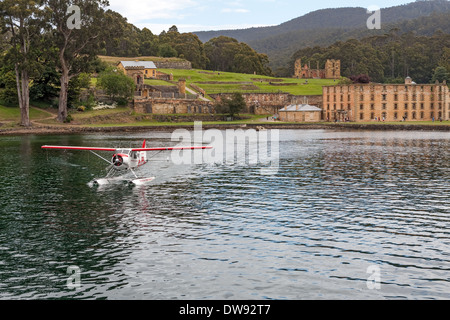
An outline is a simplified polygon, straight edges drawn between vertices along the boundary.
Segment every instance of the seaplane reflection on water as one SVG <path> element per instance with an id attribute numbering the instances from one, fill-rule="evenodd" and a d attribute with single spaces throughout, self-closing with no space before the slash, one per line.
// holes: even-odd
<path id="1" fill-rule="evenodd" d="M 147 159 L 147 152 L 158 152 L 178 150 L 212 149 L 212 147 L 206 146 L 169 147 L 147 148 L 146 145 L 145 139 L 141 148 L 112 148 L 90 147 L 62 146 L 50 146 L 46 145 L 42 146 L 42 149 L 51 150 L 64 150 L 85 151 L 89 151 L 110 165 L 106 168 L 107 172 L 106 177 L 93 180 L 92 183 L 95 185 L 103 185 L 121 182 L 126 182 L 133 185 L 143 185 L 153 181 L 156 177 L 143 177 L 139 178 L 136 174 L 135 170 L 143 166 L 149 162 Z M 114 152 L 110 161 L 96 152 Z M 131 172 L 134 178 L 128 179 L 124 177 L 130 172 Z"/>

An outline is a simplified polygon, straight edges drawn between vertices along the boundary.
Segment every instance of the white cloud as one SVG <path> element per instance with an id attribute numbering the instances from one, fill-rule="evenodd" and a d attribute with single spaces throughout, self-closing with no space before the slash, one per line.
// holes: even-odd
<path id="1" fill-rule="evenodd" d="M 252 12 L 246 8 L 248 4 L 241 0 L 152 0 L 109 0 L 110 4 L 109 9 L 117 12 L 128 19 L 129 22 L 141 29 L 145 27 L 151 30 L 154 34 L 158 34 L 165 30 L 167 31 L 171 26 L 176 25 L 180 32 L 189 32 L 205 30 L 217 30 L 236 29 L 265 26 L 257 23 L 252 24 L 243 21 L 237 16 Z M 231 21 L 232 14 L 236 15 Z"/>
<path id="2" fill-rule="evenodd" d="M 248 13 L 249 11 L 250 10 L 244 9 L 236 9 L 226 8 L 221 10 L 222 13 Z"/>
<path id="3" fill-rule="evenodd" d="M 137 24 L 142 21 L 146 21 L 154 19 L 182 19 L 185 15 L 189 8 L 193 8 L 197 6 L 197 2 L 193 0 L 178 0 L 162 1 L 154 0 L 150 1 L 146 0 L 109 0 L 110 4 L 110 9 L 120 13 L 120 14 L 128 19 L 130 23 Z"/>

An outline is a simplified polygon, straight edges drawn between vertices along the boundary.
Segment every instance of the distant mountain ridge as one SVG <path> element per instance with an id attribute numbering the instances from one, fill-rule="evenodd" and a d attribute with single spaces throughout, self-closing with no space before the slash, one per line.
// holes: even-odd
<path id="1" fill-rule="evenodd" d="M 370 14 L 366 13 L 368 9 L 359 7 L 349 8 L 324 9 L 315 11 L 276 26 L 244 29 L 194 32 L 203 43 L 211 39 L 222 35 L 234 38 L 248 44 L 258 52 L 268 54 L 272 68 L 285 67 L 289 59 L 295 51 L 305 47 L 316 45 L 329 45 L 337 41 L 342 41 L 352 37 L 367 36 L 371 34 L 388 33 L 391 28 L 410 29 L 415 27 L 407 24 L 412 19 L 418 23 L 430 23 L 430 21 L 423 18 L 435 14 L 450 13 L 450 1 L 442 0 L 431 0 L 427 1 L 418 1 L 403 5 L 381 9 L 381 16 L 382 30 L 368 30 L 366 25 Z M 446 25 L 441 29 L 446 32 Z"/>

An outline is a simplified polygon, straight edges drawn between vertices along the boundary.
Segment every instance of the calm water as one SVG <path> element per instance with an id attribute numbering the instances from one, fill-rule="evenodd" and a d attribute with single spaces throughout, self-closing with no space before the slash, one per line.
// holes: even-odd
<path id="1" fill-rule="evenodd" d="M 259 165 L 176 165 L 167 160 L 167 155 L 159 154 L 143 174 L 157 178 L 152 184 L 137 188 L 118 185 L 105 188 L 92 188 L 86 183 L 105 172 L 103 162 L 92 154 L 80 152 L 41 151 L 40 146 L 46 144 L 99 146 L 138 145 L 143 138 L 150 139 L 152 146 L 172 145 L 171 134 L 154 132 L 120 135 L 51 136 L 0 137 L 0 299 L 44 299 L 51 298 L 108 299 L 450 299 L 450 209 L 449 205 L 450 151 L 450 134 L 427 132 L 337 132 L 321 130 L 281 130 L 280 135 L 280 157 L 278 174 L 271 176 L 260 175 Z M 67 286 L 69 266 L 80 267 L 79 288 L 71 289 Z"/>

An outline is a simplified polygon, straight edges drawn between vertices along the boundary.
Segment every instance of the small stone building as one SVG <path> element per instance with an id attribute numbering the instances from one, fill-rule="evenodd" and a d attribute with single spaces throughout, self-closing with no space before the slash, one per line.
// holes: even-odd
<path id="1" fill-rule="evenodd" d="M 157 79 L 157 68 L 155 64 L 151 61 L 120 61 L 117 66 L 119 70 L 123 72 L 128 76 L 134 79 L 136 85 L 140 85 L 144 83 L 144 79 L 150 78 Z"/>
<path id="2" fill-rule="evenodd" d="M 283 108 L 278 111 L 280 121 L 293 122 L 317 122 L 321 121 L 322 109 L 317 107 L 306 104 L 301 104 L 297 105 L 293 104 Z"/>

